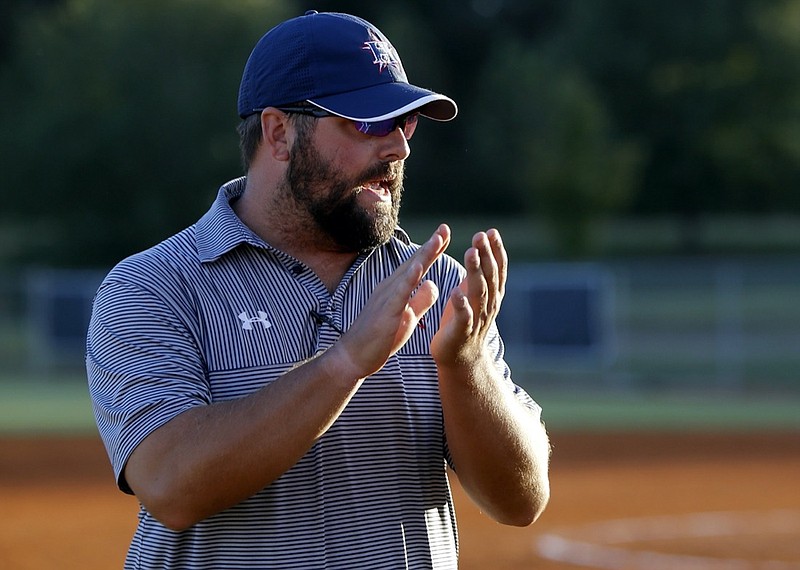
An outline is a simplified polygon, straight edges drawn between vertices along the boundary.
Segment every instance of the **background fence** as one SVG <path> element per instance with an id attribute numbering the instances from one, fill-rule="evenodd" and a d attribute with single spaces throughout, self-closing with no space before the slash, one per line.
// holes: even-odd
<path id="1" fill-rule="evenodd" d="M 532 265 L 514 272 L 510 279 L 508 303 L 503 308 L 515 317 L 503 316 L 504 334 L 509 345 L 508 360 L 519 370 L 526 370 L 540 382 L 587 388 L 633 390 L 676 390 L 702 393 L 800 393 L 800 257 L 768 257 L 650 258 L 589 265 Z M 572 307 L 582 303 L 582 311 L 539 311 L 554 321 L 551 329 L 557 330 L 564 315 L 572 315 L 572 355 L 544 342 L 539 346 L 515 342 L 525 336 L 529 320 L 521 323 L 518 314 L 530 313 L 531 298 L 548 299 L 536 290 L 542 284 L 560 284 L 562 291 L 583 286 L 584 297 L 572 295 Z M 581 345 L 580 329 L 588 330 L 590 342 Z M 562 295 L 561 302 L 566 304 L 570 296 Z"/>
<path id="2" fill-rule="evenodd" d="M 658 258 L 629 259 L 596 263 L 513 264 L 500 322 L 510 364 L 521 381 L 558 389 L 648 391 L 679 391 L 683 393 L 783 394 L 800 395 L 800 256 L 754 256 L 748 257 Z M 81 375 L 83 339 L 92 296 L 104 272 L 30 269 L 26 271 L 0 274 L 0 360 L 4 377 Z"/>

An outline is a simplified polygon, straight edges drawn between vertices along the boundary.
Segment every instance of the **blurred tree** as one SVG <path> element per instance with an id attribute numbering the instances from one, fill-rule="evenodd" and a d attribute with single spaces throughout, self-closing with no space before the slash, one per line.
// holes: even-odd
<path id="1" fill-rule="evenodd" d="M 472 133 L 475 147 L 482 158 L 484 167 L 485 193 L 493 197 L 511 194 L 531 212 L 551 223 L 562 256 L 575 258 L 591 252 L 590 231 L 593 223 L 624 207 L 636 189 L 641 152 L 635 143 L 620 140 L 615 136 L 607 113 L 591 86 L 576 70 L 562 69 L 544 58 L 539 50 L 528 49 L 523 45 L 508 42 L 497 46 L 478 83 L 478 105 L 490 109 L 493 102 L 503 102 L 499 111 L 480 114 Z M 514 73 L 525 68 L 526 74 Z"/>
<path id="2" fill-rule="evenodd" d="M 785 211 L 800 212 L 800 116 L 800 1 L 758 2 L 744 14 L 749 32 L 755 38 L 750 41 L 733 43 L 712 77 L 712 81 L 730 91 L 721 103 L 721 113 L 701 142 L 703 151 L 720 171 L 725 195 L 721 196 L 722 208 L 760 213 Z"/>
<path id="3" fill-rule="evenodd" d="M 0 32 L 10 48 L 0 54 L 0 191 L 5 199 L 0 222 L 15 222 L 27 230 L 18 255 L 47 262 L 95 264 L 110 262 L 192 222 L 205 209 L 218 184 L 238 172 L 235 103 L 242 65 L 256 39 L 274 23 L 309 9 L 346 11 L 363 16 L 388 33 L 402 55 L 411 81 L 451 95 L 459 103 L 460 117 L 451 123 L 422 126 L 409 164 L 404 214 L 537 214 L 551 220 L 565 252 L 575 255 L 588 249 L 587 230 L 594 218 L 620 211 L 637 214 L 679 214 L 690 221 L 709 212 L 799 211 L 800 141 L 800 0 L 678 0 L 645 3 L 638 0 L 439 0 L 387 0 L 378 3 L 361 0 L 234 0 L 223 4 L 212 0 L 11 0 L 12 18 L 3 21 Z"/>
<path id="4" fill-rule="evenodd" d="M 18 18 L 25 17 L 29 12 L 48 5 L 53 5 L 64 0 L 4 0 L 0 5 L 0 62 L 4 61 L 10 54 L 14 40 L 15 28 L 15 23 Z"/>
<path id="5" fill-rule="evenodd" d="M 565 65 L 580 65 L 605 102 L 621 132 L 648 143 L 649 151 L 643 182 L 633 206 L 636 213 L 680 213 L 689 220 L 708 212 L 800 211 L 796 188 L 800 147 L 796 144 L 800 116 L 797 102 L 800 95 L 800 9 L 796 0 L 676 0 L 672 2 L 643 3 L 638 0 L 574 0 L 556 49 Z"/>
<path id="6" fill-rule="evenodd" d="M 219 184 L 239 173 L 236 100 L 242 68 L 253 44 L 263 32 L 286 16 L 287 2 L 240 0 L 222 3 L 211 0 L 124 0 L 112 3 L 101 0 L 69 0 L 61 7 L 40 11 L 19 22 L 15 54 L 0 73 L 0 154 L 4 163 L 0 173 L 4 207 L 1 218 L 21 220 L 38 233 L 19 254 L 46 263 L 81 265 L 109 264 L 195 221 L 207 207 Z"/>

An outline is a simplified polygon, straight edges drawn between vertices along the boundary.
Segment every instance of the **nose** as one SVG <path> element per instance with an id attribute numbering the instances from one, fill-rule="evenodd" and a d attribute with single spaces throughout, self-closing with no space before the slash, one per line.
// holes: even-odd
<path id="1" fill-rule="evenodd" d="M 380 146 L 380 158 L 387 162 L 400 160 L 404 160 L 409 156 L 411 151 L 406 138 L 401 128 L 397 127 L 393 132 L 383 137 L 374 137 Z"/>

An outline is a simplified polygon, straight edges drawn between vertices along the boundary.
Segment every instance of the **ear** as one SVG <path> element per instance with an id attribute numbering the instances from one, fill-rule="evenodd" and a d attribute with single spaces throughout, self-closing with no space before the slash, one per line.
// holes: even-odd
<path id="1" fill-rule="evenodd" d="M 261 112 L 262 143 L 267 151 L 275 160 L 282 161 L 288 161 L 289 157 L 290 139 L 289 141 L 291 127 L 289 123 L 288 115 L 272 107 L 268 107 Z"/>

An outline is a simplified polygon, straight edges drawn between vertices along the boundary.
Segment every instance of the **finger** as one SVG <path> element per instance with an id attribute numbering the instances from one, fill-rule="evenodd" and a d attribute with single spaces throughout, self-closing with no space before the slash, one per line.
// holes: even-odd
<path id="1" fill-rule="evenodd" d="M 498 294 L 499 283 L 498 268 L 488 235 L 483 232 L 478 232 L 473 239 L 473 245 L 478 250 L 480 257 L 481 267 L 487 287 L 487 308 L 490 314 L 495 312 Z"/>
<path id="2" fill-rule="evenodd" d="M 435 261 L 442 255 L 449 245 L 451 237 L 451 232 L 449 226 L 445 224 L 441 224 L 433 233 L 426 243 L 421 246 L 415 253 L 421 263 L 425 273 Z"/>
<path id="3" fill-rule="evenodd" d="M 473 327 L 473 310 L 468 297 L 460 288 L 454 288 L 450 295 L 450 304 L 453 310 L 453 317 L 451 326 L 455 332 L 459 333 L 459 336 L 466 338 L 472 333 Z"/>
<path id="4" fill-rule="evenodd" d="M 444 252 L 450 241 L 450 231 L 448 226 L 442 223 L 426 242 L 421 245 L 384 283 L 388 286 L 393 283 L 392 294 L 404 302 L 418 286 L 423 276 L 431 266 Z"/>
<path id="5" fill-rule="evenodd" d="M 414 287 L 437 259 L 443 254 L 450 242 L 450 228 L 445 224 L 441 224 L 433 233 L 428 240 L 421 245 L 406 261 L 399 266 L 394 275 L 398 276 L 417 273 L 417 266 L 421 267 L 421 272 L 414 285 Z"/>
<path id="6" fill-rule="evenodd" d="M 471 247 L 465 253 L 464 264 L 467 271 L 466 282 L 466 288 L 467 300 L 471 308 L 473 321 L 485 315 L 487 303 L 488 289 L 481 265 L 480 253 L 477 248 Z"/>
<path id="7" fill-rule="evenodd" d="M 395 272 L 383 281 L 373 293 L 372 297 L 378 305 L 384 305 L 393 312 L 404 310 L 407 302 L 432 264 L 441 256 L 449 244 L 450 240 L 450 229 L 446 224 L 442 224 L 433 233 L 428 240 L 424 243 L 403 263 L 399 266 Z"/>
<path id="8" fill-rule="evenodd" d="M 496 264 L 497 268 L 497 276 L 498 289 L 501 299 L 504 295 L 508 271 L 508 257 L 500 232 L 496 229 L 490 229 L 487 234 Z"/>
<path id="9" fill-rule="evenodd" d="M 432 234 L 426 242 L 421 245 L 412 257 L 417 256 L 420 260 L 429 259 L 432 261 L 444 252 L 450 241 L 451 234 L 449 226 L 445 224 L 441 224 Z"/>

